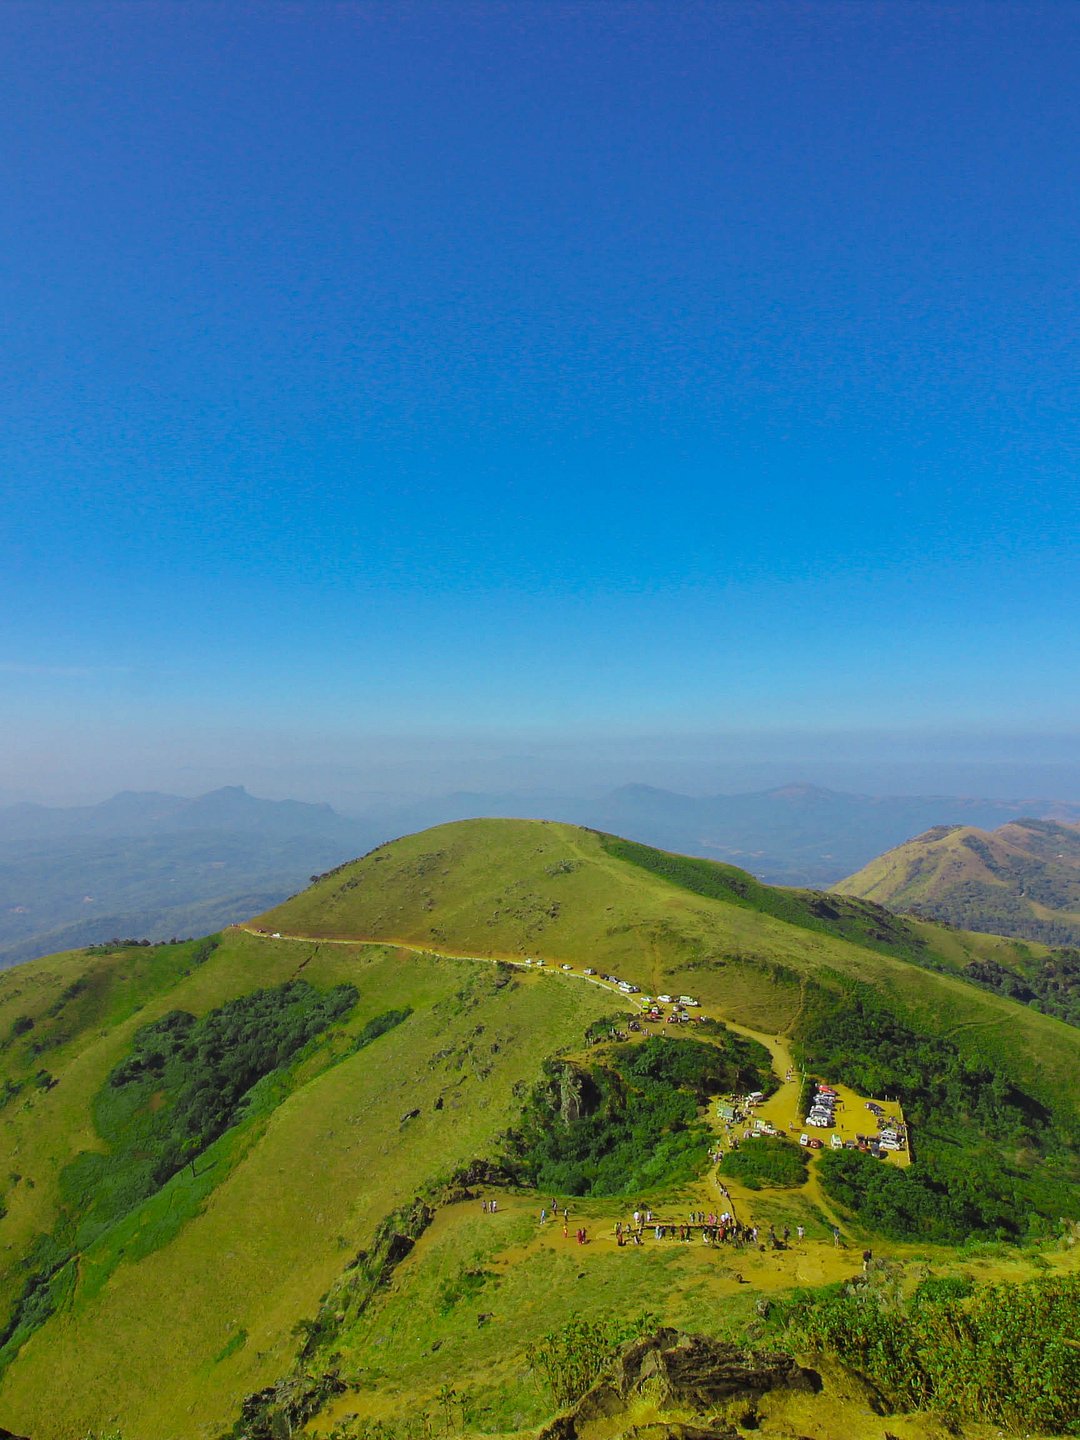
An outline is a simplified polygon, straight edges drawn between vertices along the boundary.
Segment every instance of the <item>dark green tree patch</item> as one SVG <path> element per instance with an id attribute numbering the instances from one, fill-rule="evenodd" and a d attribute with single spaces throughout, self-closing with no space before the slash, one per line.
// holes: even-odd
<path id="1" fill-rule="evenodd" d="M 616 1045 L 591 1066 L 549 1060 L 542 1080 L 526 1102 L 518 1128 L 507 1137 L 507 1163 L 524 1180 L 544 1190 L 571 1195 L 629 1195 L 660 1185 L 692 1179 L 706 1164 L 710 1132 L 699 1116 L 700 1105 L 707 1096 L 740 1088 L 765 1089 L 771 1077 L 767 1052 L 755 1043 L 726 1032 L 723 1046 L 676 1038 L 651 1037 L 642 1044 Z"/>
<path id="2" fill-rule="evenodd" d="M 306 1045 L 355 1005 L 358 991 L 349 984 L 321 992 L 302 979 L 240 997 L 200 1017 L 176 1010 L 136 1031 L 130 1055 L 114 1068 L 92 1104 L 96 1128 L 109 1147 L 106 1152 L 82 1152 L 60 1175 L 61 1217 L 52 1234 L 38 1238 L 25 1260 L 27 1280 L 12 1313 L 0 1332 L 0 1367 L 11 1359 L 25 1339 L 54 1310 L 60 1294 L 74 1283 L 74 1267 L 67 1263 L 163 1186 L 186 1164 L 194 1166 L 202 1152 L 243 1116 L 245 1101 L 259 1081 L 294 1061 Z"/>
<path id="3" fill-rule="evenodd" d="M 799 1187 L 805 1182 L 807 1177 L 808 1157 L 803 1148 L 784 1140 L 761 1138 L 742 1143 L 739 1148 L 726 1153 L 720 1167 L 722 1172 L 735 1178 L 751 1189 Z"/>
<path id="4" fill-rule="evenodd" d="M 868 986 L 849 985 L 840 993 L 814 992 L 800 1021 L 796 1037 L 796 1055 L 803 1067 L 869 1095 L 898 1096 L 913 1128 L 913 1165 L 904 1172 L 857 1151 L 831 1152 L 821 1159 L 822 1180 L 827 1192 L 868 1227 L 896 1238 L 923 1238 L 954 1242 L 976 1234 L 1011 1240 L 1050 1232 L 1062 1216 L 1080 1217 L 1080 1137 L 1074 1120 L 1021 1089 L 994 1062 L 964 1053 L 952 1039 L 920 1033 L 894 1013 Z"/>

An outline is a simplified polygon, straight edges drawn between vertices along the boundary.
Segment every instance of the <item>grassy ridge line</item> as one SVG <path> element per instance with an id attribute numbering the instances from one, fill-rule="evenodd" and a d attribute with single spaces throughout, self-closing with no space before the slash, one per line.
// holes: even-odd
<path id="1" fill-rule="evenodd" d="M 696 993 L 710 1012 L 763 1033 L 781 1033 L 793 1022 L 807 980 L 833 987 L 854 979 L 885 991 L 913 1025 L 934 1034 L 953 1032 L 969 1054 L 1005 1065 L 1034 1094 L 1080 1113 L 1080 1032 L 1013 1001 L 971 985 L 957 975 L 969 958 L 1003 956 L 1011 942 L 914 923 L 937 967 L 932 970 L 820 929 L 796 926 L 752 907 L 711 898 L 606 852 L 601 834 L 553 822 L 484 820 L 442 826 L 389 844 L 334 873 L 254 922 L 267 927 L 323 936 L 363 935 L 478 955 L 541 955 L 616 973 L 648 990 Z M 726 875 L 730 868 L 703 861 L 692 863 Z M 666 863 L 665 852 L 650 852 Z"/>
<path id="2" fill-rule="evenodd" d="M 420 956 L 426 955 L 454 961 L 512 965 L 526 973 L 542 975 L 559 975 L 565 978 L 576 978 L 599 987 L 623 1003 L 628 1013 L 634 1013 L 641 1008 L 640 1003 L 600 976 L 588 976 L 577 970 L 563 970 L 559 961 L 547 962 L 542 966 L 529 966 L 517 956 L 493 954 L 479 955 L 457 953 L 431 945 L 421 945 L 394 938 L 378 939 L 371 937 L 348 939 L 282 932 L 281 939 L 310 943 L 343 945 L 393 947 Z M 273 936 L 267 937 L 261 929 L 249 924 L 230 927 L 248 934 L 273 940 Z"/>

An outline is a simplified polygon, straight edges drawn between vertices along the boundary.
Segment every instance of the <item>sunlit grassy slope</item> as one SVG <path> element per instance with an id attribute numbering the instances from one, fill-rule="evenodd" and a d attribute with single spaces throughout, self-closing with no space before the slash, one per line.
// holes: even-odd
<path id="1" fill-rule="evenodd" d="M 164 993 L 153 994 L 153 951 L 108 958 L 113 969 L 110 1008 L 46 1058 L 59 1084 L 18 1100 L 0 1113 L 0 1133 L 8 1163 L 24 1177 L 10 1189 L 3 1229 L 6 1303 L 21 1282 L 15 1260 L 32 1234 L 49 1228 L 58 1205 L 57 1174 L 67 1158 L 97 1143 L 89 1121 L 89 1097 L 129 1046 L 133 1028 L 176 1006 L 198 1013 L 257 986 L 280 983 L 300 971 L 316 986 L 351 980 L 362 994 L 355 1016 L 308 1061 L 308 1074 L 258 1133 L 220 1142 L 196 1167 L 175 1177 L 120 1236 L 110 1235 L 80 1261 L 79 1283 L 70 1306 L 35 1333 L 0 1383 L 0 1416 L 34 1437 L 78 1436 L 118 1415 L 127 1438 L 211 1435 L 233 1418 L 240 1397 L 281 1375 L 296 1349 L 292 1331 L 384 1215 L 411 1197 L 421 1185 L 486 1152 L 514 1114 L 514 1084 L 536 1078 L 542 1058 L 581 1038 L 581 1027 L 611 1008 L 610 997 L 588 987 L 521 977 L 504 984 L 495 967 L 402 955 L 389 948 L 272 943 L 233 933 L 207 962 Z M 27 966 L 3 980 L 0 1026 L 32 1004 L 45 1008 L 79 966 L 76 956 Z M 413 1006 L 411 1018 L 364 1050 L 331 1064 L 367 1020 L 392 1006 Z M 125 1016 L 134 995 L 146 997 L 142 1008 Z M 124 1247 L 141 1252 L 136 1264 L 124 1261 Z M 171 1222 L 177 1211 L 190 1216 L 177 1229 Z"/>
<path id="2" fill-rule="evenodd" d="M 1080 826 L 1025 819 L 988 831 L 969 826 L 940 826 L 892 849 L 833 887 L 838 894 L 867 898 L 899 911 L 913 911 L 975 930 L 1011 935 L 1063 946 L 1080 943 Z"/>
<path id="3" fill-rule="evenodd" d="M 568 825 L 537 821 L 477 820 L 435 828 L 394 842 L 331 874 L 255 922 L 269 931 L 343 938 L 394 939 L 471 955 L 535 957 L 613 972 L 651 992 L 691 993 L 720 1015 L 774 1034 L 787 1028 L 799 1011 L 802 981 L 840 976 L 868 982 L 902 1004 L 918 1025 L 1000 1058 L 1037 1093 L 1070 1094 L 1080 1109 L 1080 1031 L 951 977 L 976 957 L 1014 964 L 1017 942 L 898 920 L 856 900 L 767 887 L 730 866 L 671 856 Z"/>
<path id="4" fill-rule="evenodd" d="M 351 981 L 360 994 L 357 1008 L 305 1051 L 271 1103 L 252 1113 L 70 1265 L 63 1304 L 27 1341 L 0 1380 L 0 1424 L 42 1440 L 77 1440 L 118 1423 L 126 1440 L 210 1440 L 233 1424 L 242 1398 L 288 1373 L 297 1355 L 296 1331 L 389 1213 L 475 1157 L 490 1157 L 548 1056 L 580 1048 L 583 1028 L 619 1004 L 610 991 L 552 971 L 556 962 L 611 971 L 650 990 L 695 994 L 706 1012 L 775 1035 L 795 1021 L 810 981 L 830 987 L 846 976 L 871 983 L 927 1029 L 951 1034 L 969 1050 L 992 1052 L 1032 1089 L 1077 1106 L 1080 1031 L 919 965 L 959 966 L 987 941 L 925 926 L 889 925 L 872 908 L 762 887 L 732 868 L 668 857 L 572 827 L 541 822 L 479 821 L 444 827 L 396 842 L 338 871 L 253 924 L 285 939 L 230 930 L 215 949 L 197 944 L 54 956 L 0 976 L 0 1085 L 11 1082 L 0 1110 L 0 1190 L 8 1212 L 0 1221 L 0 1314 L 7 1315 L 25 1280 L 27 1251 L 72 1202 L 60 1174 L 78 1152 L 102 1148 L 90 1104 L 142 1026 L 179 1007 L 199 1016 L 253 990 L 300 976 L 319 988 Z M 398 1403 L 428 1402 L 452 1367 L 490 1367 L 494 1428 L 530 1425 L 545 1412 L 522 1358 L 532 1340 L 576 1309 L 659 1308 L 677 1322 L 720 1326 L 725 1306 L 743 1292 L 732 1273 L 703 1277 L 689 1252 L 671 1251 L 651 1263 L 598 1249 L 595 1269 L 579 1269 L 575 1252 L 535 1245 L 533 1201 L 506 1196 L 505 1217 L 483 1229 L 478 1207 L 443 1209 L 378 1310 L 343 1335 L 352 1378 L 378 1398 L 372 1414 Z M 761 1290 L 834 1275 L 818 1253 L 771 1269 L 749 1258 L 747 1279 Z M 824 1227 L 803 1200 L 762 1201 L 762 1219 Z M 393 1008 L 412 1013 L 359 1052 L 352 1046 L 367 1022 Z M 550 973 L 534 974 L 464 957 L 545 957 Z M 499 1292 L 497 1330 L 477 1327 L 481 1288 Z M 611 1207 L 589 1200 L 580 1212 L 608 1225 Z M 461 1275 L 471 1267 L 494 1269 L 499 1280 Z M 531 1398 L 514 1409 L 513 1395 L 528 1384 Z"/>

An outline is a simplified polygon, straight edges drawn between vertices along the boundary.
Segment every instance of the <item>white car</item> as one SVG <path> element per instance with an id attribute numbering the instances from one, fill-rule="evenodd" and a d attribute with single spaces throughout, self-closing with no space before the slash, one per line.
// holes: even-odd
<path id="1" fill-rule="evenodd" d="M 656 997 L 659 1002 L 667 1004 L 674 1003 L 674 999 L 671 995 L 661 994 Z"/>
<path id="2" fill-rule="evenodd" d="M 699 1005 L 699 1001 L 697 999 L 684 995 L 680 995 L 678 998 L 680 1003 L 685 1006 L 695 1007 Z"/>
<path id="3" fill-rule="evenodd" d="M 595 969 L 591 967 L 586 967 L 583 972 L 587 976 L 594 976 L 596 973 Z"/>
<path id="4" fill-rule="evenodd" d="M 565 963 L 560 967 L 564 971 L 570 971 L 574 968 L 569 964 Z"/>

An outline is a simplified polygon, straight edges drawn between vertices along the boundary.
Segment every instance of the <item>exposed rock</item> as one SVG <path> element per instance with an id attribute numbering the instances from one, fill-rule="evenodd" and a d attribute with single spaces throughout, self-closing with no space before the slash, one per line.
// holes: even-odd
<path id="1" fill-rule="evenodd" d="M 789 1354 L 752 1352 L 699 1335 L 687 1335 L 665 1328 L 653 1336 L 630 1344 L 615 1365 L 614 1383 L 621 1398 L 627 1398 L 649 1381 L 658 1386 L 661 1394 L 672 1402 L 706 1408 L 738 1396 L 761 1395 L 778 1388 L 815 1393 L 822 1389 L 818 1373 L 801 1367 Z"/>
<path id="2" fill-rule="evenodd" d="M 579 1440 L 582 1428 L 596 1421 L 610 1422 L 628 1411 L 630 1401 L 645 1394 L 656 1406 L 710 1412 L 736 1398 L 754 1399 L 776 1389 L 816 1393 L 821 1389 L 821 1377 L 783 1353 L 754 1352 L 700 1335 L 687 1335 L 666 1327 L 651 1336 L 628 1345 L 614 1363 L 608 1375 L 594 1385 L 571 1411 L 553 1421 L 541 1434 L 538 1440 Z M 714 1416 L 701 1425 L 662 1421 L 625 1431 L 626 1440 L 732 1440 L 739 1432 Z"/>

